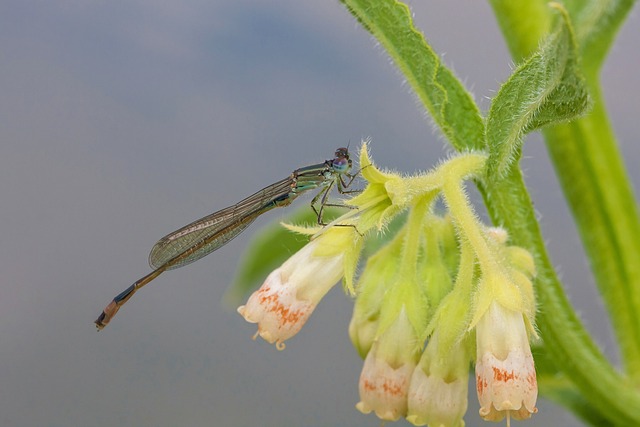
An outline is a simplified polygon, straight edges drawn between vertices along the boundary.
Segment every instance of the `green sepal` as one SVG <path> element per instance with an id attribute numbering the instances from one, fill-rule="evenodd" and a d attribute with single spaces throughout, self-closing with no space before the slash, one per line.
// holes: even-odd
<path id="1" fill-rule="evenodd" d="M 452 249 L 448 247 L 449 234 L 452 230 L 449 226 L 451 225 L 449 220 L 436 215 L 430 214 L 425 222 L 424 229 L 425 240 L 424 244 L 424 248 L 418 261 L 418 266 L 417 273 L 419 282 L 426 295 L 430 307 L 429 318 L 433 315 L 433 311 L 440 303 L 445 296 L 451 291 L 453 284 L 450 270 L 444 258 L 452 258 L 453 256 L 449 254 L 445 255 L 444 251 Z M 457 247 L 455 247 L 456 258 L 458 252 Z M 442 240 L 446 240 L 445 244 Z"/>
<path id="2" fill-rule="evenodd" d="M 361 276 L 358 278 L 357 291 L 352 318 L 349 327 L 349 335 L 354 346 L 362 358 L 365 358 L 378 334 L 381 308 L 383 303 L 386 299 L 386 294 L 396 278 L 399 268 L 399 259 L 404 238 L 404 230 L 400 230 L 388 243 L 377 250 L 375 254 L 369 257 Z"/>

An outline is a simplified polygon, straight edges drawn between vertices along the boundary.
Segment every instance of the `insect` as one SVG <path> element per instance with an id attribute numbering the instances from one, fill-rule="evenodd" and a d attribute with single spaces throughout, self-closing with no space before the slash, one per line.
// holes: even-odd
<path id="1" fill-rule="evenodd" d="M 311 201 L 311 205 L 318 218 L 318 223 L 323 224 L 322 215 L 330 190 L 335 186 L 341 194 L 351 192 L 346 190 L 352 182 L 357 174 L 350 174 L 352 161 L 349 157 L 348 148 L 338 148 L 335 152 L 334 158 L 320 163 L 296 169 L 286 178 L 274 183 L 233 205 L 213 213 L 189 224 L 165 236 L 154 245 L 149 256 L 149 263 L 153 271 L 139 279 L 113 299 L 94 322 L 99 330 L 103 329 L 111 320 L 122 306 L 141 288 L 166 271 L 178 268 L 196 261 L 223 246 L 247 228 L 257 217 L 274 208 L 288 206 L 300 195 L 312 189 L 322 188 Z M 315 207 L 320 200 L 320 208 Z"/>

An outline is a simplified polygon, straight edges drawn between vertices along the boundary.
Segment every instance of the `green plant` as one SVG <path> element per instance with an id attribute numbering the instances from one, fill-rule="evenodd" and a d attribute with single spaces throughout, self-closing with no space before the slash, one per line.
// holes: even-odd
<path id="1" fill-rule="evenodd" d="M 480 347 L 492 334 L 478 328 L 493 319 L 502 324 L 523 321 L 530 337 L 540 333 L 533 350 L 540 393 L 569 409 L 592 425 L 640 425 L 640 270 L 636 267 L 640 254 L 640 223 L 633 197 L 607 116 L 598 80 L 600 69 L 617 30 L 635 2 L 620 0 L 568 0 L 561 4 L 535 0 L 524 2 L 497 0 L 490 1 L 514 59 L 520 64 L 494 98 L 485 117 L 463 85 L 445 65 L 414 26 L 407 6 L 395 0 L 341 0 L 361 25 L 377 39 L 396 64 L 450 144 L 461 153 L 431 172 L 411 179 L 380 172 L 372 165 L 365 148 L 360 158 L 368 189 L 347 203 L 358 207 L 335 221 L 352 226 L 322 229 L 312 245 L 321 247 L 296 258 L 296 266 L 326 258 L 340 265 L 347 289 L 357 288 L 358 297 L 350 332 L 357 350 L 368 360 L 373 353 L 394 369 L 420 366 L 453 384 L 466 369 L 475 344 L 478 348 L 476 363 L 481 364 Z M 584 328 L 566 296 L 545 249 L 543 238 L 518 164 L 525 134 L 541 129 L 577 226 L 620 346 L 623 365 L 619 372 L 603 355 Z M 462 181 L 475 179 L 496 230 L 478 222 L 466 202 Z M 359 279 L 354 279 L 355 265 L 368 232 L 374 228 L 395 230 L 384 238 Z M 391 404 L 377 411 L 375 399 L 360 405 L 362 411 L 375 410 L 381 418 L 390 419 L 408 415 L 406 406 Z M 526 418 L 533 411 L 519 395 L 516 407 L 484 413 L 485 419 L 498 419 L 502 415 Z M 258 254 L 244 268 L 253 273 L 241 281 L 248 284 L 279 260 L 264 264 Z M 466 400 L 449 419 L 428 420 L 412 415 L 408 418 L 417 425 L 434 422 L 456 426 L 466 408 Z M 452 351 L 463 356 L 452 368 L 436 361 Z M 433 214 L 433 200 L 443 197 L 449 214 Z M 262 239 L 261 248 L 267 247 L 283 231 L 270 231 Z M 388 223 L 407 209 L 410 213 L 399 228 Z M 317 268 L 304 277 L 312 281 Z M 271 311 L 283 310 L 282 306 L 271 306 Z M 364 378 L 372 388 L 375 379 Z M 245 317 L 264 326 L 245 312 Z M 521 332 L 512 341 L 522 340 Z"/>

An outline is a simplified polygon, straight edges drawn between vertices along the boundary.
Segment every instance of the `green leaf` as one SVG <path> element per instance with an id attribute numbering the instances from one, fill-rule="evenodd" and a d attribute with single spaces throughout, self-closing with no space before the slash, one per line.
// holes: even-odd
<path id="1" fill-rule="evenodd" d="M 499 188 L 484 191 L 494 222 L 504 224 L 509 230 L 514 243 L 529 247 L 536 253 L 539 269 L 537 293 L 540 310 L 537 322 L 541 332 L 544 350 L 576 389 L 576 393 L 561 386 L 549 384 L 541 372 L 540 391 L 595 425 L 640 425 L 639 413 L 640 399 L 637 386 L 640 376 L 639 313 L 640 277 L 637 266 L 640 249 L 637 210 L 600 93 L 597 72 L 618 28 L 633 2 L 610 0 L 570 0 L 565 2 L 572 18 L 581 55 L 581 61 L 594 103 L 594 109 L 590 114 L 571 123 L 558 125 L 544 129 L 547 146 L 569 204 L 577 221 L 582 239 L 621 346 L 621 358 L 631 381 L 607 362 L 591 339 L 568 303 L 544 248 L 543 241 L 535 224 L 530 200 L 519 200 L 518 195 L 528 197 L 521 179 L 499 182 Z M 539 36 L 519 24 L 518 6 L 508 0 L 490 0 L 493 6 L 514 58 L 519 59 L 534 51 Z M 544 12 L 539 9 L 537 14 L 526 11 L 531 21 L 544 22 Z M 517 225 L 528 222 L 533 226 L 529 232 Z M 528 211 L 531 219 L 518 217 Z M 542 367 L 536 354 L 537 369 Z"/>
<path id="2" fill-rule="evenodd" d="M 589 262 L 610 317 L 620 349 L 621 362 L 625 371 L 636 383 L 640 383 L 640 271 L 637 267 L 637 261 L 640 257 L 640 226 L 637 205 L 605 106 L 599 82 L 599 71 L 619 28 L 635 2 L 631 0 L 564 0 L 571 17 L 580 51 L 581 62 L 594 104 L 593 110 L 586 116 L 572 122 L 544 129 L 546 144 L 567 201 L 578 227 Z M 514 58 L 520 58 L 534 50 L 537 42 L 530 32 L 518 24 L 522 18 L 517 12 L 518 6 L 509 0 L 490 0 Z M 602 400 L 593 392 L 593 385 L 584 383 L 585 395 L 597 403 Z M 532 21 L 543 21 L 542 9 L 537 14 L 527 9 Z M 620 400 L 613 396 L 612 401 Z"/>
<path id="3" fill-rule="evenodd" d="M 576 44 L 567 12 L 555 3 L 555 8 L 559 10 L 561 17 L 558 21 L 557 28 L 537 52 L 518 67 L 493 100 L 487 119 L 487 139 L 490 151 L 488 166 L 489 177 L 505 176 L 509 168 L 518 160 L 524 135 L 531 131 L 547 125 L 570 120 L 584 113 L 589 106 L 589 95 L 584 79 L 579 71 Z"/>
<path id="4" fill-rule="evenodd" d="M 409 8 L 404 4 L 395 0 L 382 0 L 373 2 L 369 0 L 340 0 L 356 18 L 381 44 L 399 68 L 423 104 L 443 133 L 457 150 L 472 149 L 480 149 L 484 147 L 484 125 L 479 109 L 464 86 L 447 67 L 443 65 L 439 57 L 429 45 L 423 36 L 414 26 Z"/>

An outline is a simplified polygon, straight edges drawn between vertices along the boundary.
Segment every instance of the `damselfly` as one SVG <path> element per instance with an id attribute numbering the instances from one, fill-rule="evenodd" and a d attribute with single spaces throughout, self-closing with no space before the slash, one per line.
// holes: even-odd
<path id="1" fill-rule="evenodd" d="M 322 214 L 331 188 L 335 185 L 340 193 L 346 193 L 356 174 L 350 174 L 352 164 L 347 148 L 338 148 L 333 159 L 317 164 L 296 169 L 288 177 L 268 186 L 234 205 L 208 215 L 165 236 L 154 245 L 149 256 L 149 263 L 153 271 L 138 280 L 112 300 L 95 322 L 98 329 L 104 328 L 127 301 L 141 288 L 153 280 L 165 271 L 185 266 L 207 255 L 223 246 L 247 228 L 257 217 L 273 208 L 287 206 L 301 194 L 311 189 L 322 188 L 312 200 L 311 205 L 318 218 L 318 223 L 322 225 Z M 320 208 L 315 207 L 320 200 Z"/>

